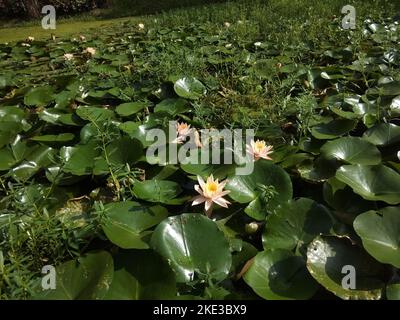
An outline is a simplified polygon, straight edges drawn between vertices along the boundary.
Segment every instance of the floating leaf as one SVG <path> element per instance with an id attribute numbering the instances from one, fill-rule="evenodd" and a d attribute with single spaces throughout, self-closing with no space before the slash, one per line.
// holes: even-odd
<path id="1" fill-rule="evenodd" d="M 369 254 L 379 261 L 386 264 L 391 264 L 400 269 L 400 207 L 387 207 L 376 211 L 369 211 L 362 214 L 357 217 L 354 222 L 354 229 L 361 238 L 365 249 L 367 250 Z"/>
<path id="2" fill-rule="evenodd" d="M 366 141 L 360 138 L 356 137 L 344 137 L 331 141 L 327 142 L 321 149 L 322 155 L 327 158 L 335 158 L 341 160 L 350 164 L 359 164 L 370 165 L 379 164 L 381 161 L 381 155 L 379 150 L 373 144 Z"/>
<path id="3" fill-rule="evenodd" d="M 333 139 L 345 134 L 354 129 L 357 123 L 357 121 L 345 119 L 340 119 L 338 120 L 333 120 L 329 123 L 316 125 L 317 126 L 312 127 L 311 132 L 314 137 L 318 139 Z"/>
<path id="4" fill-rule="evenodd" d="M 94 165 L 94 159 L 98 156 L 99 152 L 97 145 L 93 143 L 85 145 L 79 145 L 72 147 L 64 147 L 60 150 L 60 154 L 61 158 L 65 163 L 63 167 L 63 171 L 77 176 L 88 175 L 92 174 L 93 169 Z"/>
<path id="5" fill-rule="evenodd" d="M 333 221 L 327 208 L 310 199 L 305 198 L 301 198 L 296 200 L 292 200 L 286 204 L 280 206 L 275 211 L 267 217 L 266 226 L 262 238 L 264 249 L 283 249 L 292 250 L 297 248 L 302 245 L 308 245 L 317 235 L 324 234 L 328 234 L 333 225 Z"/>
<path id="6" fill-rule="evenodd" d="M 265 202 L 265 206 L 268 210 L 272 210 L 278 205 L 286 202 L 292 198 L 292 184 L 289 176 L 283 169 L 269 161 L 260 160 L 254 163 L 254 169 L 252 173 L 248 175 L 236 176 L 228 177 L 228 182 L 226 186 L 226 189 L 231 191 L 228 196 L 239 203 L 249 203 L 260 197 L 263 202 Z M 268 192 L 268 188 L 272 195 L 268 198 Z M 266 213 L 261 214 L 265 217 Z"/>
<path id="7" fill-rule="evenodd" d="M 382 123 L 376 125 L 365 132 L 363 136 L 363 139 L 375 145 L 380 146 L 386 146 L 395 144 L 400 142 L 400 127 L 394 124 L 386 123 Z"/>
<path id="8" fill-rule="evenodd" d="M 147 180 L 149 181 L 137 182 L 135 183 L 132 190 L 133 194 L 139 199 L 151 202 L 170 204 L 174 204 L 175 198 L 183 191 L 178 183 L 172 181 L 156 180 Z"/>
<path id="9" fill-rule="evenodd" d="M 380 201 L 384 201 L 390 204 L 396 204 L 400 203 L 400 175 L 392 169 L 383 165 L 347 165 L 340 167 L 336 174 L 336 178 L 351 187 L 355 193 L 360 194 L 365 200 Z"/>
<path id="10" fill-rule="evenodd" d="M 50 86 L 46 86 L 42 87 L 38 87 L 31 90 L 24 98 L 24 102 L 26 105 L 33 106 L 43 106 L 47 105 L 50 101 L 54 100 L 54 95 L 53 88 Z"/>
<path id="11" fill-rule="evenodd" d="M 175 91 L 179 96 L 183 98 L 196 100 L 206 94 L 206 89 L 204 85 L 198 80 L 196 78 L 190 77 L 185 77 L 176 81 L 174 87 Z"/>
<path id="12" fill-rule="evenodd" d="M 104 299 L 107 300 L 146 300 L 157 299 L 155 300 L 171 299 L 176 296 L 176 284 L 175 275 L 167 263 L 158 254 L 151 250 L 129 250 L 120 253 L 114 257 L 114 263 L 115 269 L 112 283 Z"/>
<path id="13" fill-rule="evenodd" d="M 382 266 L 374 260 L 357 246 L 351 245 L 348 240 L 331 237 L 318 237 L 308 246 L 307 259 L 307 267 L 313 277 L 324 287 L 342 299 L 379 300 L 382 296 L 382 291 L 384 284 L 381 280 L 383 273 Z M 348 271 L 342 273 L 346 266 L 354 267 L 355 285 L 355 289 L 345 289 L 342 285 L 343 278 L 348 274 Z"/>
<path id="14" fill-rule="evenodd" d="M 198 214 L 182 214 L 178 216 L 171 217 L 162 222 L 155 230 L 151 240 L 151 247 L 158 252 L 168 260 L 173 270 L 175 271 L 178 282 L 188 282 L 193 281 L 198 278 L 205 279 L 209 277 L 216 280 L 222 280 L 227 277 L 231 266 L 232 260 L 228 242 L 215 223 L 206 217 Z"/>
<path id="15" fill-rule="evenodd" d="M 95 300 L 102 299 L 106 294 L 111 284 L 113 277 L 113 261 L 112 256 L 107 252 L 102 251 L 98 252 L 92 252 L 76 260 L 69 261 L 56 268 L 56 289 L 43 291 L 36 298 L 40 299 L 55 300 Z"/>
<path id="16" fill-rule="evenodd" d="M 244 276 L 245 282 L 261 297 L 268 300 L 303 300 L 311 298 L 317 290 L 318 286 L 307 271 L 304 259 L 299 256 L 295 256 L 291 251 L 276 249 L 259 252 L 255 258 L 254 262 Z"/>
<path id="17" fill-rule="evenodd" d="M 145 101 L 137 101 L 139 102 L 134 102 L 126 103 L 119 105 L 116 109 L 117 114 L 121 115 L 119 116 L 127 117 L 137 113 L 138 112 L 148 107 L 149 105 L 149 103 Z"/>
<path id="18" fill-rule="evenodd" d="M 102 227 L 109 240 L 120 247 L 126 249 L 144 249 L 148 248 L 148 244 L 142 240 L 147 234 L 146 230 L 158 224 L 168 216 L 168 213 L 166 209 L 160 206 L 146 206 L 136 202 L 128 201 L 126 202 L 116 202 L 105 205 L 105 215 L 102 221 Z"/>

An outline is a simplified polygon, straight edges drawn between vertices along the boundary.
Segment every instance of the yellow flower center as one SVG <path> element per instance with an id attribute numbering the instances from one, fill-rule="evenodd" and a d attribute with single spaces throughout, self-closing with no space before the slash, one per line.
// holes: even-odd
<path id="1" fill-rule="evenodd" d="M 214 193 L 218 190 L 218 184 L 215 182 L 209 182 L 207 183 L 206 184 L 206 189 L 207 193 L 213 194 Z"/>
<path id="2" fill-rule="evenodd" d="M 261 152 L 265 147 L 266 145 L 265 141 L 257 141 L 255 144 L 255 149 L 257 152 Z"/>

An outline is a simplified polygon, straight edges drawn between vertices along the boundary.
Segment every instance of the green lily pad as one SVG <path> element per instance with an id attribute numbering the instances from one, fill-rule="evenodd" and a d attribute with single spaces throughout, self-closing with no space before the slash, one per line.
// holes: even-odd
<path id="1" fill-rule="evenodd" d="M 376 211 L 369 211 L 357 216 L 353 224 L 355 230 L 362 240 L 364 248 L 368 251 L 369 254 L 379 261 L 386 264 L 391 264 L 400 269 L 400 207 L 387 207 Z"/>
<path id="2" fill-rule="evenodd" d="M 95 162 L 95 157 L 97 157 L 99 153 L 98 147 L 95 143 L 91 143 L 86 145 L 79 145 L 72 147 L 64 147 L 60 150 L 60 154 L 61 158 L 64 162 L 63 171 L 78 176 L 88 175 L 92 174 Z"/>
<path id="3" fill-rule="evenodd" d="M 104 300 L 150 300 L 154 299 L 158 300 L 171 299 L 176 296 L 176 284 L 175 275 L 169 266 L 167 262 L 162 259 L 158 254 L 151 250 L 129 250 L 120 253 L 114 257 L 114 273 L 113 280 Z"/>
<path id="4" fill-rule="evenodd" d="M 363 139 L 375 145 L 380 146 L 386 146 L 395 144 L 400 142 L 400 127 L 394 124 L 388 123 L 382 123 L 374 126 L 365 132 L 363 136 Z"/>
<path id="5" fill-rule="evenodd" d="M 387 285 L 386 290 L 386 295 L 388 300 L 400 300 L 400 283 L 395 283 Z"/>
<path id="6" fill-rule="evenodd" d="M 205 87 L 200 81 L 193 77 L 185 77 L 176 81 L 174 87 L 176 94 L 182 98 L 196 100 L 200 98 L 204 95 L 206 94 L 206 89 Z"/>
<path id="7" fill-rule="evenodd" d="M 324 287 L 342 299 L 360 300 L 377 300 L 381 298 L 384 285 L 381 279 L 383 272 L 383 267 L 357 246 L 353 245 L 347 240 L 334 237 L 318 237 L 308 246 L 307 259 L 307 267 L 313 277 Z M 348 271 L 342 273 L 346 266 L 354 267 L 355 273 L 355 289 L 345 289 L 342 285 L 343 278 L 348 275 Z"/>
<path id="8" fill-rule="evenodd" d="M 44 291 L 37 296 L 36 299 L 57 300 L 96 300 L 104 298 L 111 284 L 113 277 L 113 261 L 112 256 L 107 252 L 101 251 L 99 252 L 92 252 L 76 260 L 69 261 L 56 268 L 56 289 Z"/>
<path id="9" fill-rule="evenodd" d="M 96 159 L 94 166 L 93 173 L 97 175 L 105 174 L 110 172 L 109 164 L 115 167 L 123 166 L 127 164 L 132 165 L 138 161 L 142 157 L 143 153 L 143 149 L 141 143 L 135 139 L 131 139 L 127 137 L 123 137 L 114 141 L 107 145 L 100 158 Z M 108 162 L 105 160 L 108 159 Z"/>
<path id="10" fill-rule="evenodd" d="M 254 163 L 254 170 L 250 175 L 236 176 L 228 177 L 228 182 L 226 186 L 226 189 L 231 191 L 228 196 L 239 203 L 249 203 L 260 197 L 264 204 L 263 207 L 268 210 L 272 210 L 278 206 L 278 205 L 286 202 L 292 198 L 292 185 L 290 177 L 283 169 L 269 161 L 260 160 Z M 268 197 L 266 189 L 270 189 L 272 195 Z M 265 217 L 266 213 L 261 214 Z"/>
<path id="11" fill-rule="evenodd" d="M 111 110 L 97 107 L 81 106 L 76 111 L 76 113 L 81 119 L 86 120 L 92 122 L 99 122 L 106 121 L 113 118 L 115 113 Z"/>
<path id="12" fill-rule="evenodd" d="M 198 278 L 203 280 L 209 277 L 216 280 L 222 280 L 227 277 L 232 263 L 232 257 L 229 248 L 229 244 L 215 223 L 206 217 L 198 214 L 182 214 L 178 216 L 168 218 L 159 225 L 154 232 L 151 241 L 152 248 L 166 258 L 176 275 L 177 281 L 185 283 L 193 281 Z"/>
<path id="13" fill-rule="evenodd" d="M 46 86 L 42 87 L 38 87 L 33 89 L 28 93 L 25 95 L 24 99 L 24 103 L 29 106 L 45 106 L 55 98 L 53 88 L 50 86 Z"/>
<path id="14" fill-rule="evenodd" d="M 346 165 L 339 168 L 336 174 L 336 178 L 351 187 L 355 193 L 360 194 L 365 200 L 382 201 L 392 204 L 396 204 L 400 203 L 400 175 L 392 169 L 383 165 Z"/>
<path id="15" fill-rule="evenodd" d="M 381 163 L 381 156 L 380 152 L 375 145 L 357 137 L 343 137 L 332 141 L 328 141 L 321 149 L 321 152 L 324 157 L 329 158 L 335 158 L 342 161 L 346 162 L 350 164 L 356 164 L 373 165 Z"/>
<path id="16" fill-rule="evenodd" d="M 71 133 L 62 133 L 64 134 L 54 135 L 49 135 L 35 136 L 29 139 L 31 140 L 41 142 L 61 143 L 69 142 L 75 139 L 75 135 Z"/>
<path id="17" fill-rule="evenodd" d="M 311 128 L 311 133 L 315 138 L 323 140 L 330 139 L 334 139 L 343 135 L 354 129 L 357 123 L 357 121 L 345 119 L 340 119 L 336 120 L 332 120 L 331 122 L 324 124 L 319 124 Z"/>
<path id="18" fill-rule="evenodd" d="M 137 101 L 139 102 L 134 102 L 126 103 L 119 105 L 116 109 L 117 114 L 121 115 L 119 116 L 127 117 L 137 113 L 142 110 L 149 106 L 149 103 L 145 101 Z"/>
<path id="19" fill-rule="evenodd" d="M 176 197 L 183 191 L 178 183 L 172 181 L 158 180 L 147 180 L 149 181 L 137 182 L 135 183 L 132 190 L 133 194 L 139 199 L 151 202 L 169 204 L 174 204 L 174 200 L 176 200 Z"/>
<path id="20" fill-rule="evenodd" d="M 136 202 L 128 201 L 126 202 L 116 202 L 105 205 L 105 215 L 101 223 L 103 230 L 110 241 L 122 248 L 127 249 L 148 249 L 148 244 L 142 239 L 149 234 L 146 230 L 158 224 L 168 216 L 168 213 L 166 209 L 160 206 L 146 206 Z"/>
<path id="21" fill-rule="evenodd" d="M 318 284 L 313 279 L 308 272 L 305 265 L 305 261 L 301 256 L 296 256 L 291 252 L 287 250 L 275 249 L 259 252 L 255 258 L 254 262 L 244 276 L 245 282 L 261 297 L 268 300 L 305 300 L 310 298 L 314 295 L 318 288 Z"/>
<path id="22" fill-rule="evenodd" d="M 283 249 L 292 250 L 304 245 L 308 245 L 317 235 L 324 234 L 328 234 L 333 225 L 333 221 L 329 210 L 324 206 L 308 198 L 299 198 L 282 205 L 276 209 L 274 213 L 270 214 L 267 218 L 266 225 L 262 238 L 264 249 Z"/>
<path id="23" fill-rule="evenodd" d="M 180 98 L 178 99 L 173 99 L 169 98 L 171 99 L 166 99 L 161 102 L 157 104 L 154 110 L 156 112 L 164 112 L 168 113 L 172 115 L 179 115 L 177 114 L 183 113 L 188 110 L 189 106 L 188 102 L 185 100 Z"/>

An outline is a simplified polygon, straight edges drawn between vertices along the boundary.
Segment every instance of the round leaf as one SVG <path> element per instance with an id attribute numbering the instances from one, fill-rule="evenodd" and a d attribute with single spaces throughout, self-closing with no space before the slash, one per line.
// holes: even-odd
<path id="1" fill-rule="evenodd" d="M 363 139 L 375 145 L 380 146 L 385 146 L 395 144 L 400 142 L 400 127 L 394 124 L 386 123 L 381 123 L 383 124 L 378 124 L 366 131 L 363 136 Z"/>
<path id="2" fill-rule="evenodd" d="M 362 250 L 358 247 L 351 244 L 348 240 L 331 237 L 317 237 L 310 243 L 307 253 L 307 267 L 313 277 L 324 287 L 342 299 L 357 299 L 368 300 L 381 298 L 384 285 L 380 278 L 382 275 L 382 266 L 374 260 Z M 342 269 L 346 266 L 354 267 L 355 273 L 355 289 L 345 289 L 342 285 L 343 278 L 349 273 L 347 272 L 342 273 Z"/>
<path id="3" fill-rule="evenodd" d="M 146 230 L 158 224 L 168 216 L 168 213 L 166 209 L 160 206 L 146 206 L 136 202 L 128 201 L 126 202 L 116 202 L 108 204 L 104 207 L 105 211 L 105 216 L 101 223 L 103 230 L 110 241 L 122 248 L 127 249 L 144 249 L 148 248 L 148 244 L 142 239 L 149 234 Z"/>
<path id="4" fill-rule="evenodd" d="M 142 101 L 138 101 L 140 102 L 135 102 L 125 103 L 120 105 L 116 108 L 116 112 L 121 116 L 125 117 L 133 115 L 149 106 L 148 102 Z"/>
<path id="5" fill-rule="evenodd" d="M 198 99 L 206 93 L 206 89 L 204 85 L 198 80 L 196 78 L 190 77 L 185 77 L 181 79 L 180 79 L 175 83 L 174 87 L 175 91 L 180 97 L 188 99 L 192 99 L 194 100 Z"/>
<path id="6" fill-rule="evenodd" d="M 130 250 L 119 253 L 114 259 L 114 263 L 115 269 L 112 283 L 108 292 L 104 299 L 109 300 L 147 300 L 154 299 L 161 300 L 174 298 L 176 295 L 176 284 L 175 275 L 169 266 L 167 262 L 162 259 L 158 254 L 151 250 Z"/>
<path id="7" fill-rule="evenodd" d="M 327 139 L 333 139 L 345 134 L 354 129 L 357 123 L 357 121 L 345 119 L 339 119 L 337 120 L 333 120 L 330 122 L 325 124 L 325 123 L 314 126 L 311 130 L 312 134 L 315 138 L 324 140 Z"/>
<path id="8" fill-rule="evenodd" d="M 113 278 L 113 261 L 112 256 L 108 252 L 102 251 L 90 253 L 80 258 L 78 262 L 75 260 L 69 261 L 56 268 L 56 290 L 47 290 L 38 295 L 38 299 L 59 300 L 88 300 L 101 299 L 106 295 Z"/>
<path id="9" fill-rule="evenodd" d="M 266 203 L 265 208 L 271 210 L 280 204 L 284 203 L 292 198 L 292 185 L 290 177 L 283 169 L 269 161 L 260 160 L 254 163 L 254 171 L 249 175 L 247 175 L 228 177 L 228 182 L 226 186 L 226 189 L 231 191 L 228 196 L 239 203 L 249 203 L 255 200 L 259 197 Z M 274 195 L 268 199 L 265 198 L 265 189 L 269 187 L 269 188 L 273 189 Z"/>
<path id="10" fill-rule="evenodd" d="M 358 137 L 344 137 L 331 141 L 327 142 L 321 149 L 321 154 L 327 158 L 335 158 L 346 162 L 350 164 L 361 164 L 370 165 L 379 164 L 381 161 L 381 156 L 380 152 L 373 144 L 366 141 Z"/>
<path id="11" fill-rule="evenodd" d="M 391 264 L 400 269 L 400 207 L 387 207 L 382 209 L 378 212 L 374 211 L 369 211 L 358 216 L 355 220 L 353 225 L 355 230 L 362 240 L 364 248 L 376 259 L 382 263 Z"/>
<path id="12" fill-rule="evenodd" d="M 396 204 L 400 203 L 400 175 L 392 169 L 382 165 L 369 166 L 365 165 L 347 165 L 340 167 L 336 174 L 336 178 L 351 187 L 355 193 L 360 194 L 365 200 L 380 201 L 384 201 L 390 204 Z"/>
<path id="13" fill-rule="evenodd" d="M 271 214 L 267 217 L 266 226 L 262 239 L 263 243 L 265 249 L 283 249 L 292 250 L 302 245 L 308 245 L 318 234 L 328 234 L 333 224 L 333 222 L 328 209 L 322 205 L 310 199 L 305 198 L 301 198 L 289 202 L 277 208 L 275 212 Z"/>
<path id="14" fill-rule="evenodd" d="M 132 190 L 135 196 L 140 199 L 151 202 L 162 203 L 168 204 L 173 203 L 175 198 L 182 192 L 182 190 L 179 184 L 175 182 L 171 181 L 158 180 L 151 180 L 140 182 L 136 182 L 134 185 Z"/>
<path id="15" fill-rule="evenodd" d="M 303 300 L 311 298 L 316 292 L 318 285 L 309 274 L 305 266 L 305 262 L 302 257 L 293 255 L 291 251 L 277 249 L 273 249 L 258 253 L 252 265 L 244 276 L 245 282 L 260 296 L 265 299 L 272 300 Z"/>
<path id="16" fill-rule="evenodd" d="M 166 258 L 175 272 L 178 282 L 189 282 L 195 280 L 197 275 L 197 277 L 203 279 L 210 277 L 217 280 L 222 280 L 226 278 L 229 272 L 232 262 L 232 257 L 229 248 L 229 244 L 215 223 L 206 217 L 198 214 L 183 214 L 178 216 L 168 218 L 159 225 L 154 232 L 151 241 L 151 247 Z"/>

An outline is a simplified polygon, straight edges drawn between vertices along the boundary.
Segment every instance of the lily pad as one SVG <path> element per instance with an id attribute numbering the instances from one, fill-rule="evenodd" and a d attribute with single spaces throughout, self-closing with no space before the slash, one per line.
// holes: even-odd
<path id="1" fill-rule="evenodd" d="M 363 136 L 363 139 L 375 145 L 380 146 L 386 146 L 395 144 L 400 142 L 400 127 L 394 124 L 388 123 L 382 123 L 374 126 L 365 132 Z"/>
<path id="2" fill-rule="evenodd" d="M 177 281 L 185 283 L 193 281 L 197 279 L 205 279 L 209 277 L 216 280 L 222 280 L 227 277 L 232 263 L 232 257 L 229 248 L 229 244 L 215 223 L 206 217 L 198 214 L 182 214 L 178 216 L 171 217 L 162 222 L 155 230 L 151 240 L 151 244 L 152 248 L 166 258 L 176 274 Z"/>
<path id="3" fill-rule="evenodd" d="M 262 240 L 265 249 L 283 249 L 292 250 L 304 245 L 308 245 L 317 235 L 324 234 L 329 234 L 333 224 L 330 212 L 326 207 L 310 199 L 305 198 L 301 198 L 296 200 L 292 200 L 286 204 L 279 207 L 271 214 L 267 217 L 265 231 L 264 229 Z"/>
<path id="4" fill-rule="evenodd" d="M 381 279 L 383 276 L 383 267 L 357 246 L 353 245 L 347 240 L 334 237 L 318 237 L 308 246 L 307 259 L 307 267 L 313 277 L 324 287 L 342 299 L 349 299 L 354 300 L 358 299 L 365 300 L 376 300 L 381 298 L 384 285 Z M 348 273 L 343 271 L 349 266 L 354 267 L 355 273 L 355 289 L 345 289 L 342 283 L 343 279 Z"/>
<path id="5" fill-rule="evenodd" d="M 93 252 L 89 253 L 77 261 L 75 260 L 69 261 L 56 268 L 56 290 L 45 290 L 37 296 L 37 299 L 58 300 L 95 300 L 104 298 L 111 284 L 113 277 L 113 261 L 112 256 L 107 252 L 101 251 L 99 252 Z"/>
<path id="6" fill-rule="evenodd" d="M 392 169 L 383 165 L 347 165 L 340 167 L 336 174 L 336 178 L 351 187 L 355 193 L 360 194 L 365 200 L 382 201 L 392 204 L 396 204 L 400 203 L 400 175 Z"/>
<path id="7" fill-rule="evenodd" d="M 318 139 L 324 140 L 329 139 L 334 139 L 343 135 L 351 131 L 356 127 L 357 121 L 345 119 L 340 119 L 336 120 L 332 120 L 331 122 L 324 124 L 319 124 L 311 128 L 311 132 L 314 137 Z"/>
<path id="8" fill-rule="evenodd" d="M 142 239 L 149 234 L 146 230 L 158 224 L 168 216 L 168 213 L 166 209 L 160 206 L 146 206 L 136 202 L 128 201 L 126 202 L 116 202 L 105 205 L 105 215 L 101 224 L 104 231 L 109 240 L 120 247 L 126 249 L 144 249 L 148 248 L 148 244 Z"/>
<path id="9" fill-rule="evenodd" d="M 149 103 L 145 101 L 137 101 L 139 102 L 134 102 L 126 103 L 119 105 L 116 109 L 117 114 L 121 115 L 119 116 L 127 117 L 137 113 L 142 110 L 149 106 Z"/>
<path id="10" fill-rule="evenodd" d="M 365 249 L 376 259 L 381 262 L 387 264 L 391 264 L 400 269 L 400 207 L 387 207 L 376 211 L 369 211 L 362 214 L 357 217 L 354 222 L 354 229 L 361 238 Z"/>
<path id="11" fill-rule="evenodd" d="M 301 256 L 296 256 L 291 252 L 287 250 L 275 249 L 259 252 L 255 258 L 254 262 L 244 276 L 245 282 L 261 297 L 268 300 L 305 300 L 310 298 L 314 295 L 318 288 L 318 284 L 314 281 L 308 272 L 305 265 L 305 261 Z"/>
<path id="12" fill-rule="evenodd" d="M 33 106 L 44 106 L 46 105 L 55 98 L 53 90 L 54 89 L 50 86 L 45 86 L 43 87 L 38 87 L 31 90 L 24 98 L 24 102 L 26 105 Z"/>
<path id="13" fill-rule="evenodd" d="M 283 204 L 292 198 L 292 185 L 290 177 L 283 169 L 269 161 L 260 160 L 255 162 L 253 171 L 250 175 L 236 176 L 228 177 L 228 182 L 226 186 L 226 189 L 231 191 L 228 196 L 239 203 L 249 203 L 260 197 L 265 204 L 264 209 L 271 210 L 275 208 L 280 204 Z M 270 198 L 268 195 L 268 190 L 269 188 Z M 263 216 L 265 217 L 266 213 L 264 211 Z"/>
<path id="14" fill-rule="evenodd" d="M 176 284 L 175 275 L 169 266 L 167 262 L 162 259 L 158 254 L 151 250 L 129 250 L 120 253 L 114 257 L 114 265 L 115 269 L 111 285 L 104 299 L 107 300 L 150 300 L 154 299 L 161 300 L 174 298 L 176 295 Z"/>
<path id="15" fill-rule="evenodd" d="M 335 158 L 350 164 L 356 164 L 373 165 L 381 163 L 381 156 L 380 152 L 375 145 L 357 137 L 343 137 L 332 141 L 328 141 L 321 149 L 322 155 L 327 158 Z"/>
<path id="16" fill-rule="evenodd" d="M 204 95 L 206 94 L 206 89 L 205 87 L 200 81 L 193 77 L 185 77 L 176 81 L 174 87 L 175 91 L 180 97 L 188 99 L 196 100 L 200 98 Z"/>
<path id="17" fill-rule="evenodd" d="M 139 199 L 151 202 L 161 203 L 168 204 L 173 204 L 177 197 L 182 191 L 182 190 L 179 184 L 172 181 L 158 180 L 151 180 L 140 182 L 136 182 L 133 187 L 132 191 L 135 196 Z"/>

